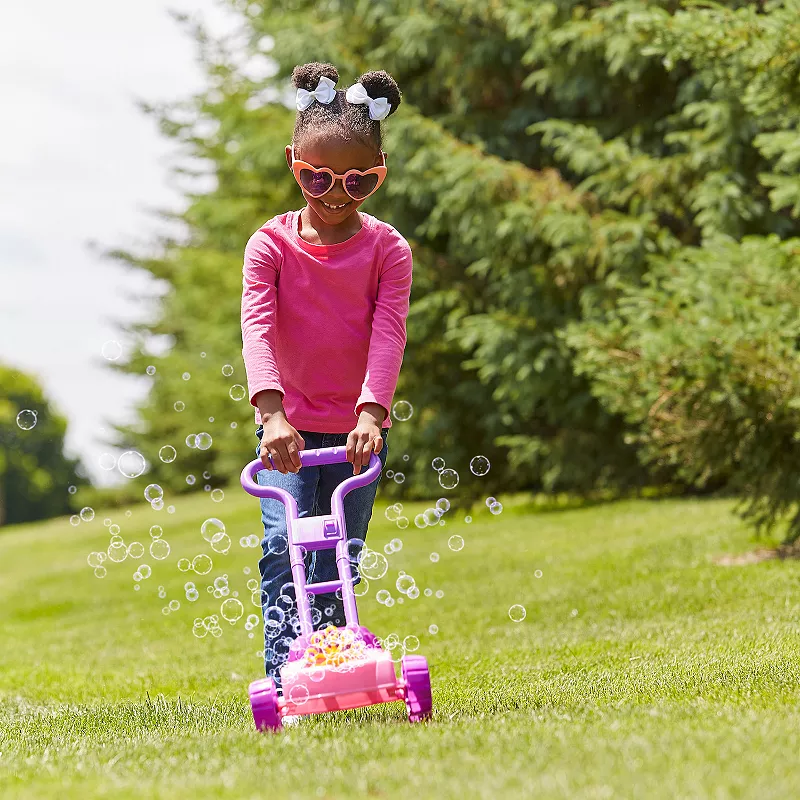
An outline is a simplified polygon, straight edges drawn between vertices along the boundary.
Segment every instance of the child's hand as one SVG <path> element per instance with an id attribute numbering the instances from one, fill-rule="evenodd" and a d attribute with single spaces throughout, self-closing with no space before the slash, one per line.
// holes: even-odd
<path id="1" fill-rule="evenodd" d="M 284 475 L 288 472 L 297 473 L 302 466 L 299 454 L 305 447 L 304 439 L 282 414 L 274 414 L 263 427 L 263 431 L 260 450 L 260 456 L 265 468 L 269 470 L 273 469 L 269 456 L 271 456 L 276 469 Z"/>
<path id="2" fill-rule="evenodd" d="M 347 460 L 354 464 L 354 474 L 359 474 L 362 466 L 368 466 L 372 452 L 379 454 L 383 446 L 383 440 L 380 426 L 372 419 L 360 419 L 356 427 L 349 435 L 346 448 Z"/>

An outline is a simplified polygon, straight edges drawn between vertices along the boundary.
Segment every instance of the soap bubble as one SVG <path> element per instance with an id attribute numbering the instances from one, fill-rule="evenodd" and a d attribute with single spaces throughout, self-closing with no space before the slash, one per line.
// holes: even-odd
<path id="1" fill-rule="evenodd" d="M 537 570 L 534 571 L 534 577 L 537 578 L 541 578 L 543 574 L 542 571 L 537 569 Z"/>
<path id="2" fill-rule="evenodd" d="M 119 458 L 117 463 L 117 467 L 120 473 L 125 477 L 132 479 L 139 477 L 146 470 L 146 462 L 142 454 L 136 451 L 131 450 L 123 453 Z"/>
<path id="3" fill-rule="evenodd" d="M 509 609 L 508 614 L 512 621 L 516 622 L 520 622 L 524 620 L 526 616 L 526 610 L 524 606 L 517 604 L 513 604 Z"/>
<path id="4" fill-rule="evenodd" d="M 388 562 L 385 556 L 365 546 L 362 550 L 358 562 L 359 573 L 369 579 L 377 580 L 383 577 L 386 573 L 388 569 Z"/>
<path id="5" fill-rule="evenodd" d="M 382 589 L 377 592 L 376 597 L 377 601 L 382 604 L 386 604 L 387 600 L 391 599 L 391 595 L 389 591 L 385 589 Z"/>
<path id="6" fill-rule="evenodd" d="M 195 484 L 196 480 L 195 476 L 192 474 L 190 474 L 186 476 L 186 483 L 191 486 Z"/>
<path id="7" fill-rule="evenodd" d="M 293 705 L 300 706 L 304 704 L 308 701 L 310 695 L 309 690 L 304 684 L 298 684 L 291 687 L 288 694 L 288 698 Z"/>
<path id="8" fill-rule="evenodd" d="M 186 381 L 190 380 L 191 376 L 190 373 L 186 372 L 185 371 L 182 375 L 182 379 L 185 381 Z"/>
<path id="9" fill-rule="evenodd" d="M 435 635 L 438 633 L 439 629 L 437 625 L 435 624 L 431 624 L 428 630 L 430 634 Z"/>
<path id="10" fill-rule="evenodd" d="M 470 471 L 477 476 L 482 476 L 488 473 L 490 466 L 489 460 L 485 456 L 479 455 L 472 458 L 470 462 Z"/>
<path id="11" fill-rule="evenodd" d="M 391 521 L 395 521 L 400 515 L 401 511 L 398 509 L 396 503 L 391 505 L 387 506 L 384 513 L 387 520 Z"/>
<path id="12" fill-rule="evenodd" d="M 182 558 L 178 560 L 177 565 L 179 571 L 185 572 L 191 569 L 192 567 L 191 563 L 188 558 Z"/>
<path id="13" fill-rule="evenodd" d="M 433 552 L 430 554 L 430 558 L 431 562 L 435 563 L 439 561 L 439 555 L 437 552 Z"/>
<path id="14" fill-rule="evenodd" d="M 454 469 L 443 469 L 439 475 L 439 482 L 442 487 L 446 489 L 453 489 L 459 484 L 459 475 Z"/>
<path id="15" fill-rule="evenodd" d="M 281 534 L 275 534 L 268 539 L 268 544 L 267 548 L 269 553 L 278 555 L 286 552 L 288 548 L 288 541 L 287 537 Z"/>
<path id="16" fill-rule="evenodd" d="M 150 484 L 145 488 L 144 492 L 144 496 L 147 501 L 152 503 L 155 500 L 160 499 L 163 495 L 163 489 L 159 485 L 155 484 Z"/>
<path id="17" fill-rule="evenodd" d="M 472 518 L 470 515 L 466 515 L 464 520 L 466 524 L 470 524 L 472 522 Z"/>
<path id="18" fill-rule="evenodd" d="M 405 481 L 405 477 L 404 473 L 400 472 L 396 472 L 394 475 L 393 479 L 397 484 L 401 484 Z"/>
<path id="19" fill-rule="evenodd" d="M 151 567 L 147 564 L 140 564 L 138 571 L 140 575 L 141 575 L 143 579 L 147 579 L 151 576 L 152 572 Z"/>
<path id="20" fill-rule="evenodd" d="M 99 566 L 94 569 L 94 573 L 97 578 L 103 578 L 107 575 L 107 570 L 104 566 Z"/>
<path id="21" fill-rule="evenodd" d="M 407 517 L 401 515 L 396 521 L 398 528 L 402 529 L 406 529 L 409 525 L 409 521 Z"/>
<path id="22" fill-rule="evenodd" d="M 151 376 L 155 374 L 156 372 L 156 367 L 152 365 L 148 365 L 146 368 L 146 374 Z"/>
<path id="23" fill-rule="evenodd" d="M 196 602 L 199 597 L 199 591 L 195 588 L 186 591 L 185 594 L 186 599 L 190 602 Z"/>
<path id="24" fill-rule="evenodd" d="M 413 408 L 411 404 L 404 400 L 400 400 L 393 405 L 392 410 L 393 415 L 397 421 L 407 421 L 413 414 Z"/>
<path id="25" fill-rule="evenodd" d="M 224 524 L 219 518 L 208 518 L 201 524 L 201 535 L 206 541 L 211 542 L 218 533 L 226 533 L 226 529 Z"/>
<path id="26" fill-rule="evenodd" d="M 182 412 L 185 408 L 185 403 L 182 401 L 176 401 L 173 406 L 176 412 Z"/>
<path id="27" fill-rule="evenodd" d="M 162 497 L 158 499 L 153 501 L 151 504 L 152 509 L 157 511 L 162 509 L 164 506 L 164 502 Z"/>
<path id="28" fill-rule="evenodd" d="M 109 471 L 113 470 L 116 466 L 117 462 L 116 458 L 113 454 L 107 453 L 103 453 L 98 460 L 99 466 L 105 471 Z"/>
<path id="29" fill-rule="evenodd" d="M 445 461 L 440 457 L 436 457 L 432 460 L 431 465 L 435 471 L 440 472 L 444 469 L 445 465 Z"/>
<path id="30" fill-rule="evenodd" d="M 191 449 L 196 448 L 196 434 L 189 434 L 185 439 L 185 445 Z"/>
<path id="31" fill-rule="evenodd" d="M 442 513 L 447 512 L 450 508 L 450 501 L 446 498 L 442 497 L 437 500 L 436 504 L 436 508 L 442 512 Z"/>
<path id="32" fill-rule="evenodd" d="M 158 525 L 153 525 L 150 529 L 150 535 L 152 539 L 157 539 L 161 537 L 163 533 L 162 527 Z"/>
<path id="33" fill-rule="evenodd" d="M 80 518 L 85 522 L 90 522 L 95 518 L 95 513 L 92 508 L 87 506 L 80 510 Z"/>
<path id="34" fill-rule="evenodd" d="M 435 593 L 435 597 L 439 599 L 441 599 L 444 595 L 444 594 L 443 590 L 437 590 Z"/>
<path id="35" fill-rule="evenodd" d="M 121 563 L 128 557 L 128 549 L 123 543 L 117 543 L 109 545 L 107 553 L 110 560 L 116 563 Z"/>
<path id="36" fill-rule="evenodd" d="M 155 539 L 150 543 L 149 550 L 151 557 L 157 560 L 164 560 L 170 555 L 170 546 L 167 541 L 160 539 Z"/>
<path id="37" fill-rule="evenodd" d="M 169 602 L 168 606 L 171 612 L 172 611 L 177 611 L 180 607 L 180 602 L 176 599 L 174 599 Z"/>
<path id="38" fill-rule="evenodd" d="M 220 532 L 215 534 L 211 541 L 211 546 L 214 551 L 221 554 L 226 554 L 229 550 L 232 543 L 230 538 L 226 532 Z"/>
<path id="39" fill-rule="evenodd" d="M 196 448 L 200 450 L 207 450 L 213 445 L 213 440 L 210 434 L 206 432 L 201 432 L 196 435 L 195 444 Z"/>
<path id="40" fill-rule="evenodd" d="M 396 588 L 403 594 L 407 594 L 409 590 L 416 586 L 415 581 L 413 577 L 405 573 L 401 573 L 396 581 Z"/>
<path id="41" fill-rule="evenodd" d="M 132 558 L 137 559 L 142 557 L 144 553 L 144 546 L 139 542 L 133 542 L 127 547 L 128 556 Z"/>
<path id="42" fill-rule="evenodd" d="M 487 507 L 491 507 L 494 503 L 499 502 L 493 497 L 487 497 L 485 501 L 485 503 Z"/>
<path id="43" fill-rule="evenodd" d="M 213 566 L 212 558 L 205 554 L 199 554 L 192 560 L 191 565 L 192 569 L 198 574 L 203 575 L 209 573 Z"/>
<path id="44" fill-rule="evenodd" d="M 213 502 L 221 502 L 224 498 L 224 492 L 221 488 L 217 488 L 212 490 L 210 496 Z"/>
<path id="45" fill-rule="evenodd" d="M 227 377 L 229 377 L 233 374 L 234 370 L 233 366 L 229 364 L 225 364 L 222 368 L 222 374 Z"/>
<path id="46" fill-rule="evenodd" d="M 490 506 L 489 509 L 492 514 L 497 515 L 501 513 L 503 509 L 501 502 L 496 502 Z"/>
<path id="47" fill-rule="evenodd" d="M 420 528 L 425 528 L 428 524 L 424 514 L 420 513 L 415 516 L 415 525 Z"/>
<path id="48" fill-rule="evenodd" d="M 240 619 L 244 612 L 244 606 L 238 599 L 232 598 L 228 598 L 220 605 L 220 613 L 223 618 L 231 624 L 233 624 Z"/>
<path id="49" fill-rule="evenodd" d="M 107 340 L 102 346 L 101 353 L 107 360 L 113 361 L 118 360 L 122 353 L 122 348 L 118 341 L 112 340 Z"/>
<path id="50" fill-rule="evenodd" d="M 238 384 L 234 384 L 229 391 L 229 396 L 235 401 L 241 401 L 246 395 L 246 391 L 244 387 Z"/>
<path id="51" fill-rule="evenodd" d="M 16 415 L 16 422 L 18 427 L 23 430 L 31 430 L 37 423 L 38 412 L 30 409 L 23 409 Z"/>
<path id="52" fill-rule="evenodd" d="M 410 635 L 403 638 L 403 647 L 406 652 L 414 652 L 419 648 L 420 642 L 417 636 Z"/>
<path id="53" fill-rule="evenodd" d="M 448 540 L 448 545 L 451 550 L 456 551 L 460 551 L 464 546 L 464 539 L 459 535 L 452 535 Z"/>
<path id="54" fill-rule="evenodd" d="M 359 583 L 354 585 L 353 590 L 355 595 L 360 597 L 367 594 L 369 587 L 369 582 L 367 578 L 360 576 Z"/>
<path id="55" fill-rule="evenodd" d="M 120 532 L 120 526 L 116 524 L 110 524 L 109 529 L 109 533 L 112 535 L 118 535 Z"/>
<path id="56" fill-rule="evenodd" d="M 419 588 L 415 585 L 408 590 L 407 595 L 408 599 L 415 599 L 419 596 L 420 592 Z"/>
<path id="57" fill-rule="evenodd" d="M 361 552 L 365 546 L 365 542 L 363 540 L 353 537 L 355 538 L 349 538 L 347 542 L 348 556 L 351 563 L 358 564 Z"/>

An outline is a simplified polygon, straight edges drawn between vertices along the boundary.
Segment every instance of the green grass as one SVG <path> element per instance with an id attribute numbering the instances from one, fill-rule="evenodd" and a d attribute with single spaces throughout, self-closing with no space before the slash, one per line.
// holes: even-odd
<path id="1" fill-rule="evenodd" d="M 410 727 L 400 703 L 308 719 L 278 736 L 256 734 L 247 702 L 247 682 L 261 675 L 259 631 L 249 640 L 240 619 L 222 637 L 197 640 L 191 633 L 191 619 L 219 604 L 202 587 L 225 571 L 250 612 L 244 567 L 257 571 L 257 549 L 241 549 L 237 539 L 259 531 L 256 502 L 232 488 L 221 505 L 204 496 L 179 501 L 177 513 L 134 508 L 131 516 L 99 513 L 92 523 L 71 527 L 66 520 L 8 529 L 0 536 L 0 797 L 338 797 L 423 798 L 796 797 L 800 770 L 797 566 L 794 562 L 764 561 L 750 566 L 718 567 L 712 557 L 755 546 L 748 531 L 724 501 L 643 501 L 539 514 L 518 497 L 498 517 L 477 509 L 472 525 L 454 517 L 443 527 L 399 531 L 377 506 L 370 533 L 373 548 L 399 535 L 403 551 L 390 557 L 390 571 L 360 602 L 362 620 L 377 634 L 417 635 L 430 662 L 436 711 L 431 722 Z M 148 526 L 159 521 L 173 550 L 163 563 L 149 557 L 116 565 L 98 580 L 85 561 L 109 539 L 102 517 L 112 516 L 127 541 L 149 542 Z M 209 550 L 198 533 L 206 516 L 222 516 L 235 542 L 205 578 L 179 573 L 178 558 Z M 385 608 L 373 599 L 382 586 L 393 590 L 399 568 L 412 574 L 421 588 L 443 589 L 444 598 L 424 597 Z M 154 573 L 133 591 L 135 563 L 148 562 Z M 192 578 L 202 591 L 193 606 L 183 598 L 182 584 Z M 182 608 L 162 616 L 158 585 Z M 524 604 L 528 615 L 521 624 L 507 617 L 511 604 Z M 467 546 L 451 552 L 446 539 L 463 535 Z"/>

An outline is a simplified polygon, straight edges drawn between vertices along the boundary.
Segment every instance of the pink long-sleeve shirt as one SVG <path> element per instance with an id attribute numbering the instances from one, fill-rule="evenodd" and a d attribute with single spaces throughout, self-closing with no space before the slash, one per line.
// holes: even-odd
<path id="1" fill-rule="evenodd" d="M 377 403 L 390 410 L 403 358 L 412 274 L 412 254 L 408 243 L 394 227 L 360 211 L 361 229 L 347 241 L 331 245 L 312 244 L 299 237 L 299 209 L 273 217 L 252 235 L 245 246 L 241 314 L 243 349 L 251 406 L 258 391 L 273 389 L 281 391 L 288 421 L 297 429 L 326 433 L 351 432 L 364 403 Z M 261 424 L 261 414 L 256 406 L 255 422 Z M 392 427 L 388 412 L 382 426 Z"/>

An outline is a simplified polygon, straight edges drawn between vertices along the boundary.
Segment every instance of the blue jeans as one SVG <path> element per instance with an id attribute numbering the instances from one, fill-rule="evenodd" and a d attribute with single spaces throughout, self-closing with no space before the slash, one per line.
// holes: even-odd
<path id="1" fill-rule="evenodd" d="M 264 531 L 262 546 L 263 557 L 259 561 L 262 607 L 265 623 L 265 672 L 280 685 L 279 667 L 287 660 L 289 647 L 300 631 L 293 602 L 294 594 L 288 550 L 286 511 L 284 504 L 277 500 L 262 497 L 260 501 Z M 300 517 L 330 514 L 332 493 L 338 485 L 353 474 L 353 463 L 343 463 L 302 468 L 296 473 L 281 474 L 277 469 L 259 471 L 256 476 L 258 485 L 279 487 L 288 491 L 296 500 Z M 365 486 L 353 490 L 344 497 L 345 521 L 348 539 L 355 538 L 365 541 L 378 486 L 388 454 L 387 428 L 382 428 L 384 445 L 378 456 L 383 467 L 377 479 Z M 314 597 L 312 612 L 315 630 L 330 624 L 345 625 L 343 602 L 334 594 L 319 594 Z M 308 583 L 313 583 L 338 579 L 334 549 L 313 551 L 306 555 L 306 576 Z M 347 445 L 348 433 L 321 433 L 299 430 L 307 450 Z M 260 442 L 255 451 L 259 456 L 263 425 L 255 431 Z M 357 570 L 354 569 L 354 583 L 358 583 Z"/>

